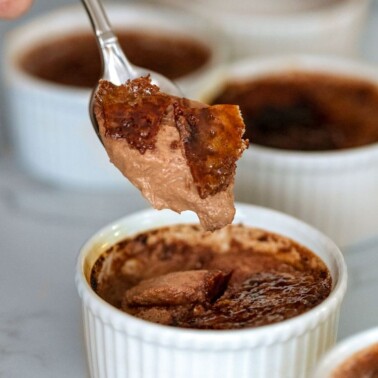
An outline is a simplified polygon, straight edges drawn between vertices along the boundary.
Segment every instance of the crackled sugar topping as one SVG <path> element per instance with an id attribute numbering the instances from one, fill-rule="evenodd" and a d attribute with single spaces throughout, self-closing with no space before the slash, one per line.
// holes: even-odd
<path id="1" fill-rule="evenodd" d="M 156 146 L 156 141 L 164 116 L 173 108 L 174 124 L 179 133 L 180 137 L 176 144 L 172 143 L 172 149 L 179 148 L 180 143 L 184 148 L 185 156 L 200 196 L 205 198 L 227 188 L 233 180 L 237 161 L 246 145 L 242 138 L 244 127 L 238 107 L 233 105 L 220 105 L 208 106 L 200 105 L 184 98 L 173 97 L 161 92 L 157 86 L 152 84 L 148 78 L 139 78 L 120 86 L 101 80 L 98 97 L 101 102 L 105 124 L 105 136 L 114 139 L 125 139 L 130 146 L 143 154 L 148 150 L 153 150 Z"/>
<path id="2" fill-rule="evenodd" d="M 101 81 L 96 97 L 95 112 L 100 128 L 100 132 L 103 142 L 112 161 L 142 192 L 155 208 L 170 208 L 176 211 L 191 210 L 196 212 L 205 228 L 213 230 L 231 222 L 234 214 L 233 197 L 232 192 L 237 161 L 248 144 L 243 138 L 244 124 L 238 107 L 234 105 L 218 105 L 210 106 L 194 101 L 169 95 L 161 92 L 157 86 L 152 84 L 149 77 L 142 77 L 118 86 L 106 81 Z"/>
<path id="3" fill-rule="evenodd" d="M 332 284 L 330 273 L 325 265 L 319 258 L 306 248 L 285 237 L 258 229 L 250 228 L 240 225 L 232 225 L 208 234 L 196 225 L 177 225 L 169 227 L 148 231 L 124 240 L 113 246 L 98 259 L 92 271 L 91 282 L 93 288 L 102 298 L 121 310 L 145 320 L 178 327 L 202 329 L 233 329 L 266 325 L 276 323 L 299 315 L 318 305 L 329 295 Z"/>
<path id="4" fill-rule="evenodd" d="M 332 376 L 332 378 L 378 378 L 378 340 L 376 343 L 356 353 L 350 357 L 339 366 L 335 371 Z"/>

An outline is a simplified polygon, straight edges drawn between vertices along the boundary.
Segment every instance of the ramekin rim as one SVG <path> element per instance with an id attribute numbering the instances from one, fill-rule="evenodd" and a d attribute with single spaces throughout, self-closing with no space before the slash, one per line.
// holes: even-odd
<path id="1" fill-rule="evenodd" d="M 15 79 L 20 86 L 35 87 L 52 91 L 64 92 L 69 94 L 81 96 L 91 92 L 91 88 L 74 87 L 52 82 L 48 80 L 37 78 L 30 74 L 24 71 L 17 65 L 11 62 L 15 53 L 12 47 L 14 45 L 13 40 L 20 40 L 27 30 L 43 23 L 44 20 L 51 22 L 52 18 L 63 17 L 73 11 L 77 13 L 84 10 L 82 6 L 78 4 L 72 4 L 70 5 L 64 5 L 56 9 L 47 12 L 37 17 L 31 19 L 7 32 L 4 39 L 4 51 L 10 51 L 10 54 L 5 54 L 6 64 L 3 65 L 3 69 L 6 73 L 5 78 L 9 82 L 9 74 Z M 190 73 L 175 80 L 178 85 L 186 85 L 194 80 L 199 79 L 209 71 L 216 70 L 228 63 L 230 54 L 230 49 L 225 46 L 221 41 L 222 37 L 222 30 L 213 23 L 205 26 L 205 19 L 201 19 L 199 22 L 203 23 L 203 28 L 210 31 L 206 38 L 193 37 L 197 41 L 203 44 L 211 52 L 209 60 L 202 66 Z M 131 10 L 134 12 L 155 12 L 168 15 L 175 13 L 188 20 L 196 15 L 186 13 L 178 9 L 173 9 L 167 6 L 158 6 L 151 3 L 127 3 L 111 2 L 106 5 L 110 13 L 115 13 L 119 10 Z M 77 31 L 85 30 L 90 31 L 89 24 L 77 27 Z M 72 31 L 65 30 L 65 33 L 69 35 Z M 115 25 L 114 29 L 118 29 Z"/>
<path id="2" fill-rule="evenodd" d="M 199 94 L 200 97 L 214 97 L 228 81 L 237 81 L 245 76 L 252 81 L 255 78 L 273 75 L 284 72 L 310 72 L 332 74 L 343 77 L 350 77 L 367 81 L 375 82 L 378 88 L 378 72 L 373 64 L 357 58 L 337 56 L 326 54 L 302 53 L 283 53 L 270 56 L 244 57 L 229 63 L 226 67 L 224 76 L 221 83 L 216 84 Z M 255 144 L 250 140 L 250 147 L 243 153 L 247 155 L 256 154 L 266 157 L 291 160 L 292 159 L 305 162 L 309 160 L 323 161 L 328 163 L 330 159 L 338 160 L 345 157 L 354 158 L 362 158 L 366 156 L 371 156 L 373 152 L 378 154 L 378 142 L 376 142 L 356 147 L 336 150 L 312 151 L 287 150 Z M 235 76 L 235 72 L 241 70 L 248 73 Z M 336 68 L 344 67 L 344 71 L 335 72 Z M 207 96 L 207 91 L 212 94 Z"/>
<path id="3" fill-rule="evenodd" d="M 142 210 L 121 218 L 109 224 L 102 228 L 86 241 L 80 250 L 79 256 L 77 262 L 75 280 L 80 295 L 83 301 L 93 301 L 95 307 L 100 307 L 106 313 L 106 317 L 113 316 L 117 319 L 117 323 L 122 322 L 122 330 L 127 323 L 127 329 L 141 329 L 152 334 L 163 332 L 166 335 L 175 335 L 185 338 L 200 340 L 205 339 L 209 342 L 214 342 L 226 338 L 230 341 L 235 341 L 239 340 L 241 335 L 245 342 L 253 336 L 253 341 L 264 339 L 265 337 L 270 336 L 271 343 L 266 342 L 266 346 L 277 341 L 277 339 L 271 340 L 272 337 L 285 334 L 285 340 L 296 335 L 304 333 L 308 329 L 312 329 L 318 322 L 322 322 L 333 312 L 338 308 L 346 292 L 347 280 L 347 268 L 341 252 L 337 246 L 325 235 L 313 227 L 293 217 L 274 210 L 252 205 L 239 203 L 235 206 L 240 209 L 247 208 L 253 208 L 258 211 L 265 211 L 276 214 L 288 219 L 290 218 L 296 222 L 300 223 L 310 229 L 323 239 L 324 243 L 333 251 L 338 271 L 338 279 L 329 296 L 320 304 L 305 313 L 278 323 L 260 327 L 235 330 L 205 330 L 187 329 L 157 324 L 140 319 L 126 313 L 112 306 L 97 295 L 92 289 L 84 276 L 83 265 L 86 250 L 89 250 L 89 246 L 99 237 L 121 222 L 132 217 L 141 217 L 150 214 L 156 210 L 150 209 Z"/>
<path id="4" fill-rule="evenodd" d="M 250 146 L 243 154 L 257 154 L 286 159 L 294 159 L 311 160 L 315 159 L 318 161 L 323 160 L 329 162 L 330 159 L 338 159 L 345 157 L 356 157 L 372 156 L 372 153 L 376 153 L 378 157 L 378 142 L 377 142 L 357 147 L 337 150 L 315 151 L 309 151 L 287 150 L 252 144 Z"/>
<path id="5" fill-rule="evenodd" d="M 364 9 L 372 0 L 359 0 L 361 1 L 348 0 L 344 1 L 338 1 L 318 7 L 299 11 L 283 12 L 278 13 L 270 12 L 243 12 L 231 13 L 225 9 L 215 9 L 216 14 L 228 22 L 234 22 L 236 27 L 240 28 L 244 25 L 255 27 L 264 28 L 269 20 L 273 25 L 279 27 L 286 26 L 291 29 L 295 30 L 299 25 L 302 29 L 301 32 L 309 30 L 318 30 L 320 26 L 324 29 L 328 27 L 332 28 L 340 22 L 344 22 L 354 15 L 355 9 Z M 194 4 L 192 6 L 198 14 L 203 10 L 202 4 Z M 319 20 L 324 20 L 320 25 Z M 185 8 L 191 8 L 187 6 Z"/>
<path id="6" fill-rule="evenodd" d="M 327 378 L 328 376 L 319 376 L 320 373 L 324 374 L 325 373 L 329 374 L 339 367 L 341 363 L 345 361 L 356 353 L 375 344 L 378 344 L 378 326 L 374 326 L 363 330 L 349 336 L 343 339 L 328 351 L 319 362 L 316 368 L 314 369 L 313 378 Z M 374 338 L 375 342 L 371 342 L 372 338 Z"/>

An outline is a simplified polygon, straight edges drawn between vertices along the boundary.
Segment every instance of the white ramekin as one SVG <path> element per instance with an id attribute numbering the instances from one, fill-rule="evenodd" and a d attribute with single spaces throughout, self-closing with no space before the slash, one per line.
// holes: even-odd
<path id="1" fill-rule="evenodd" d="M 352 56 L 358 52 L 358 43 L 365 24 L 371 0 L 331 0 L 327 1 L 315 0 L 271 0 L 267 1 L 229 0 L 198 0 L 194 1 L 178 0 L 153 0 L 157 2 L 167 3 L 185 8 L 206 16 L 213 21 L 218 23 L 230 40 L 233 55 L 237 58 L 254 55 L 262 55 L 282 53 L 327 53 Z"/>
<path id="2" fill-rule="evenodd" d="M 127 186 L 127 181 L 109 161 L 106 153 L 93 131 L 88 114 L 88 104 L 91 90 L 63 86 L 39 79 L 24 72 L 17 63 L 21 54 L 35 44 L 58 36 L 62 36 L 84 30 L 91 30 L 89 21 L 83 7 L 78 5 L 60 9 L 39 17 L 12 31 L 6 36 L 3 71 L 7 89 L 9 127 L 15 152 L 21 164 L 33 175 L 44 180 L 58 185 L 82 188 L 107 188 Z M 185 12 L 151 5 L 129 4 L 106 4 L 107 13 L 114 27 L 125 30 L 138 28 L 151 29 L 156 33 L 162 32 L 180 36 L 189 36 L 209 47 L 212 56 L 207 64 L 195 72 L 179 79 L 177 83 L 188 98 L 216 76 L 228 57 L 227 46 L 223 45 L 221 33 L 202 19 Z"/>
<path id="3" fill-rule="evenodd" d="M 318 231 L 302 222 L 291 217 L 271 210 L 238 203 L 235 222 L 268 230 L 287 236 L 307 247 L 323 259 L 330 270 L 333 280 L 333 288 L 329 297 L 319 305 L 306 313 L 294 318 L 272 325 L 252 329 L 217 331 L 183 329 L 155 324 L 136 318 L 113 307 L 97 296 L 90 286 L 90 272 L 97 258 L 113 244 L 124 238 L 146 230 L 166 225 L 181 223 L 197 223 L 197 216 L 189 211 L 179 214 L 166 210 L 161 211 L 147 210 L 130 215 L 104 228 L 97 233 L 82 247 L 78 260 L 76 274 L 76 283 L 82 303 L 85 337 L 90 375 L 97 378 L 219 378 L 293 378 L 306 377 L 319 359 L 335 342 L 338 324 L 339 310 L 346 288 L 347 276 L 345 263 L 341 253 L 332 241 Z"/>
<path id="4" fill-rule="evenodd" d="M 313 373 L 312 378 L 332 378 L 332 373 L 344 362 L 355 354 L 373 345 L 378 343 L 378 327 L 376 327 L 359 333 L 348 338 L 339 343 L 323 356 Z"/>
<path id="5" fill-rule="evenodd" d="M 358 148 L 328 152 L 309 152 L 287 151 L 254 145 L 251 139 L 251 144 L 238 163 L 235 190 L 236 200 L 273 208 L 297 217 L 323 231 L 342 247 L 377 234 L 378 223 L 378 143 Z M 296 55 L 243 60 L 232 64 L 224 77 L 224 81 L 252 80 L 256 78 L 293 71 L 306 72 L 320 72 L 365 79 L 378 85 L 378 72 L 376 68 L 366 64 L 346 58 L 336 57 Z M 215 95 L 223 83 L 218 80 L 213 86 L 203 91 L 203 99 L 208 100 Z"/>
<path id="6" fill-rule="evenodd" d="M 192 0 L 193 3 L 202 5 L 215 6 L 223 10 L 249 12 L 296 12 L 311 9 L 318 8 L 327 4 L 334 3 L 341 0 L 268 0 L 227 0 Z M 180 0 L 172 0 L 172 2 L 176 2 Z"/>

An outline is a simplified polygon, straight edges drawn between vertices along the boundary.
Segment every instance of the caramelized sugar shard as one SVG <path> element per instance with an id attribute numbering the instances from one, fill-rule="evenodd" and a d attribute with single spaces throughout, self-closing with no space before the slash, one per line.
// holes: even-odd
<path id="1" fill-rule="evenodd" d="M 136 149 L 142 154 L 154 148 L 163 118 L 167 118 L 167 114 L 173 110 L 173 126 L 177 128 L 180 140 L 173 143 L 172 148 L 177 148 L 181 147 L 200 198 L 204 199 L 226 190 L 233 183 L 237 162 L 248 143 L 242 139 L 245 129 L 238 106 L 232 105 L 220 105 L 208 106 L 198 102 L 176 97 L 160 92 L 159 88 L 152 84 L 149 76 L 128 81 L 125 85 L 118 86 L 102 80 L 97 91 L 95 112 L 100 125 L 100 130 L 102 137 L 114 139 L 125 139 L 130 147 Z"/>
<path id="2" fill-rule="evenodd" d="M 142 155 L 148 150 L 154 149 L 162 118 L 165 114 L 170 102 L 169 97 L 159 92 L 159 88 L 151 83 L 149 78 L 144 77 L 128 81 L 126 84 L 118 86 L 104 80 L 100 81 L 99 88 L 96 94 L 96 103 L 95 108 L 96 116 L 102 120 L 103 130 L 100 129 L 101 136 L 109 137 L 113 139 L 125 139 L 131 148 L 136 148 Z"/>
<path id="3" fill-rule="evenodd" d="M 238 107 L 234 105 L 216 105 L 208 107 L 196 108 L 191 107 L 186 104 L 186 100 L 175 102 L 175 115 L 177 128 L 179 129 L 186 156 L 196 187 L 201 198 L 213 195 L 226 189 L 233 181 L 236 168 L 236 162 L 240 157 L 243 151 L 247 147 L 248 142 L 242 139 L 245 130 L 245 126 Z"/>
<path id="4" fill-rule="evenodd" d="M 166 306 L 183 305 L 193 303 L 202 303 L 211 301 L 215 298 L 219 297 L 225 291 L 230 274 L 227 274 L 219 270 L 191 270 L 183 271 L 173 272 L 145 280 L 143 280 L 137 285 L 126 291 L 123 300 L 123 307 L 142 306 Z"/>

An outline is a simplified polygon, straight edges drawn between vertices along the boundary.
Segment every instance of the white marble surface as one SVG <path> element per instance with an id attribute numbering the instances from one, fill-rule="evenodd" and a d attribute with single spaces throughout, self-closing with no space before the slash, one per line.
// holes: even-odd
<path id="1" fill-rule="evenodd" d="M 146 203 L 137 192 L 87 193 L 60 190 L 37 182 L 27 176 L 18 168 L 11 155 L 3 152 L 0 158 L 0 378 L 81 378 L 87 375 L 81 325 L 80 303 L 74 284 L 74 267 L 79 248 L 87 238 L 101 226 L 132 211 L 145 207 Z M 378 324 L 378 228 L 377 224 L 377 237 L 357 244 L 344 251 L 349 268 L 350 276 L 349 286 L 340 322 L 340 338 Z M 378 3 L 374 2 L 362 45 L 363 59 L 378 63 Z M 34 14 L 43 10 L 45 5 L 50 8 L 59 4 L 74 2 L 70 1 L 51 2 L 36 0 Z M 10 27 L 0 23 L 0 33 Z"/>
<path id="2" fill-rule="evenodd" d="M 146 206 L 144 200 L 136 193 L 109 193 L 105 195 L 62 191 L 36 183 L 18 172 L 10 161 L 4 159 L 0 165 L 0 344 L 0 378 L 84 377 L 86 373 L 85 360 L 82 342 L 80 304 L 74 283 L 74 275 L 75 261 L 80 247 L 88 237 L 103 225 L 130 212 Z"/>

